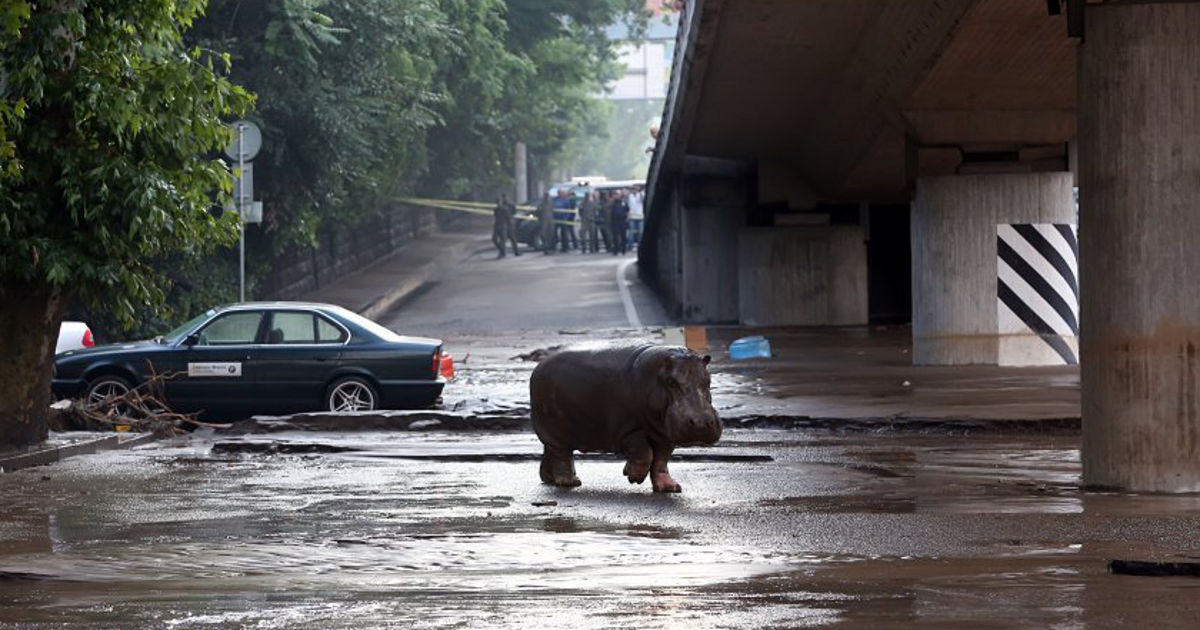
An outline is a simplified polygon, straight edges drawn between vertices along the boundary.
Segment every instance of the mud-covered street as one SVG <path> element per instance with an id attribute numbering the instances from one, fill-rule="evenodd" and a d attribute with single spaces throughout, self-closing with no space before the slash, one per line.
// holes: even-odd
<path id="1" fill-rule="evenodd" d="M 698 627 L 1111 627 L 1193 627 L 1200 588 L 1195 579 L 1109 576 L 1105 564 L 1112 558 L 1170 558 L 1199 554 L 1200 502 L 1196 498 L 1123 496 L 1080 492 L 1073 437 L 954 437 L 943 435 L 849 435 L 733 430 L 717 448 L 688 450 L 684 455 L 722 455 L 726 461 L 681 461 L 672 468 L 685 489 L 681 495 L 657 495 L 623 480 L 619 461 L 580 461 L 581 488 L 567 492 L 537 483 L 537 440 L 524 433 L 287 433 L 270 436 L 274 442 L 355 449 L 337 454 L 267 454 L 232 452 L 228 445 L 263 439 L 202 436 L 141 449 L 82 458 L 0 477 L 0 490 L 10 498 L 0 531 L 0 623 L 12 628 L 179 628 Z"/>
<path id="2" fill-rule="evenodd" d="M 528 377 L 540 352 L 569 345 L 659 340 L 661 321 L 630 327 L 616 285 L 622 258 L 532 257 L 498 262 L 481 253 L 390 315 L 386 323 L 401 331 L 442 336 L 460 371 L 437 410 L 349 417 L 263 418 L 225 433 L 209 430 L 128 450 L 81 457 L 0 476 L 0 628 L 623 628 L 1192 627 L 1200 608 L 1200 581 L 1186 577 L 1134 577 L 1109 574 L 1110 560 L 1188 561 L 1200 555 L 1200 497 L 1087 493 L 1080 488 L 1076 374 L 1072 370 L 924 369 L 907 365 L 902 330 L 774 331 L 776 358 L 736 364 L 722 353 L 732 330 L 712 329 L 714 404 L 726 421 L 725 435 L 714 447 L 680 449 L 671 467 L 683 494 L 663 495 L 624 480 L 619 459 L 598 455 L 579 457 L 580 489 L 555 489 L 537 478 L 541 445 L 528 428 Z M 536 281 L 545 291 L 525 301 L 501 299 Z M 634 309 L 646 294 L 626 267 Z M 546 326 L 565 312 L 563 326 Z"/>

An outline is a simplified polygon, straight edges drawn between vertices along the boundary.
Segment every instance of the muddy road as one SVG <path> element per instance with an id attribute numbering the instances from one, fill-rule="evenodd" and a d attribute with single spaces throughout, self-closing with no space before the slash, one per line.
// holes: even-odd
<path id="1" fill-rule="evenodd" d="M 239 437 L 210 436 L 76 459 L 0 477 L 0 493 L 10 498 L 0 519 L 0 628 L 374 628 L 529 627 L 615 628 L 910 627 L 1192 627 L 1200 608 L 1200 582 L 1193 578 L 1146 578 L 1108 575 L 1105 564 L 1112 558 L 1165 559 L 1200 555 L 1200 498 L 1142 497 L 1080 492 L 1074 437 L 858 435 L 732 430 L 717 448 L 681 451 L 701 459 L 672 464 L 685 493 L 658 496 L 621 478 L 619 461 L 580 461 L 581 489 L 559 490 L 537 482 L 537 440 L 526 433 L 292 433 Z M 260 443 L 336 447 L 341 453 L 265 454 L 229 446 Z"/>
<path id="2" fill-rule="evenodd" d="M 1200 612 L 1200 578 L 1112 576 L 1107 565 L 1113 560 L 1200 561 L 1200 497 L 1108 494 L 1080 490 L 1077 369 L 912 368 L 903 330 L 770 331 L 776 356 L 736 366 L 720 351 L 740 330 L 712 330 L 714 405 L 729 422 L 718 446 L 680 451 L 671 471 L 684 487 L 681 495 L 659 495 L 624 481 L 621 461 L 590 456 L 577 464 L 583 487 L 562 491 L 538 482 L 539 443 L 527 428 L 529 354 L 571 344 L 658 341 L 662 315 L 623 257 L 529 255 L 498 261 L 479 253 L 381 321 L 402 332 L 442 336 L 458 361 L 459 377 L 447 388 L 442 409 L 402 418 L 264 422 L 248 435 L 198 432 L 192 436 L 0 475 L 0 629 L 507 628 L 1194 628 Z M 763 416 L 820 419 L 788 430 L 744 428 L 743 419 Z"/>

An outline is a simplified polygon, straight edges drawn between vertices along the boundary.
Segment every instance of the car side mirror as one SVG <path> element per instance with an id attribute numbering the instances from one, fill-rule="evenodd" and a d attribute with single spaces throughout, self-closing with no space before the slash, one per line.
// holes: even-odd
<path id="1" fill-rule="evenodd" d="M 199 344 L 200 339 L 198 334 L 194 333 L 187 336 L 184 340 L 183 345 L 190 348 Z"/>

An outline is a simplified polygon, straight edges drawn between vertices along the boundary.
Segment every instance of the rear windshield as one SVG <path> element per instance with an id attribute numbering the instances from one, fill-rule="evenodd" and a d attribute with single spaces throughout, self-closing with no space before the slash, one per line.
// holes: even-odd
<path id="1" fill-rule="evenodd" d="M 342 318 L 385 341 L 396 342 L 403 340 L 398 334 L 387 328 L 369 319 L 348 310 L 339 308 L 338 313 Z"/>

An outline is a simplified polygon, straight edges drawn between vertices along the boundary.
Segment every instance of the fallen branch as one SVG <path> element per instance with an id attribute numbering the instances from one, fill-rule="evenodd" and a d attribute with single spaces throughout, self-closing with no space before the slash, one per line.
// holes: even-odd
<path id="1" fill-rule="evenodd" d="M 108 430 L 123 426 L 138 432 L 148 432 L 160 435 L 176 435 L 185 433 L 195 427 L 225 428 L 230 425 L 204 422 L 198 419 L 202 412 L 180 413 L 174 411 L 165 403 L 164 383 L 180 376 L 185 376 L 186 372 L 180 371 L 160 374 L 154 371 L 153 365 L 148 363 L 151 377 L 120 395 L 108 397 L 100 401 L 92 402 L 78 399 L 60 402 L 52 406 L 52 423 L 61 429 Z"/>

